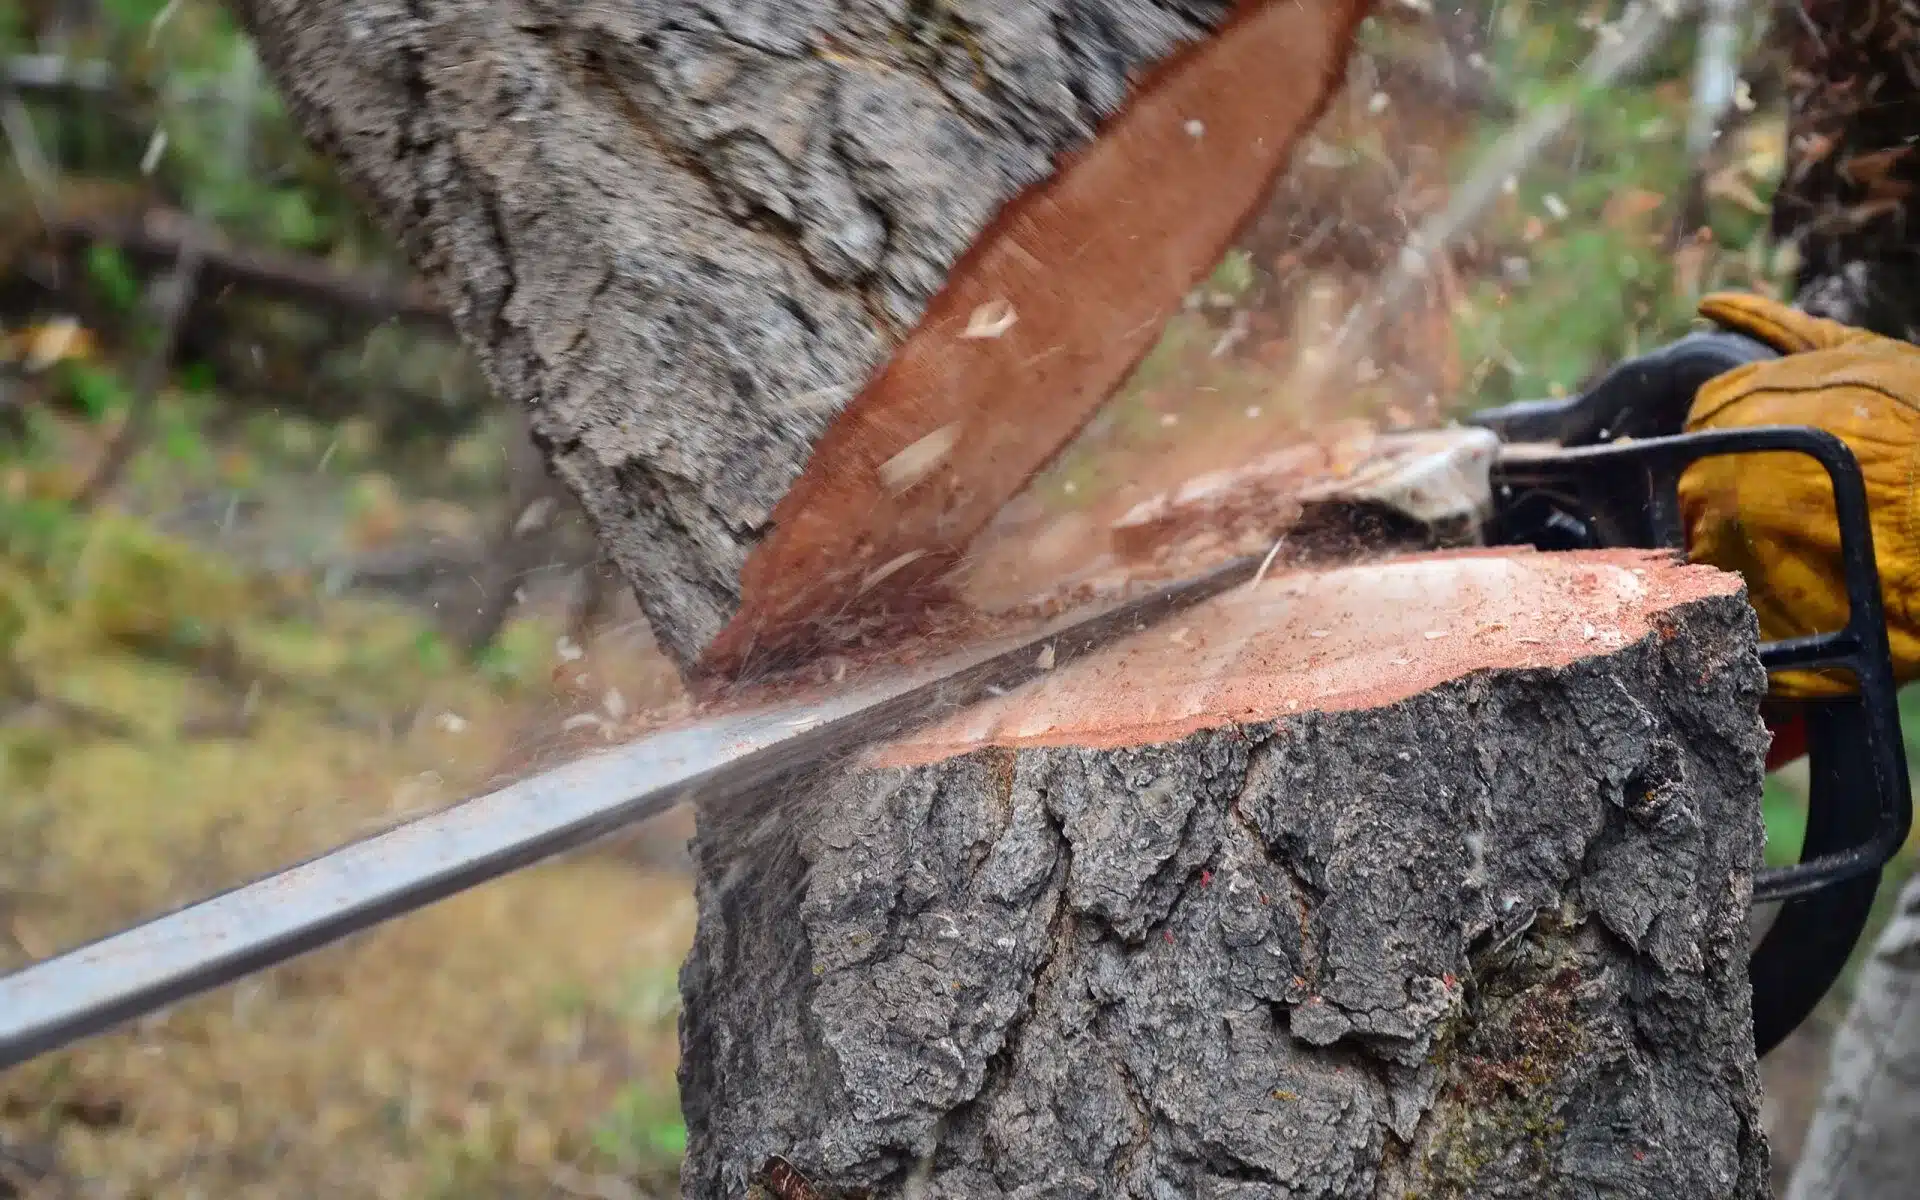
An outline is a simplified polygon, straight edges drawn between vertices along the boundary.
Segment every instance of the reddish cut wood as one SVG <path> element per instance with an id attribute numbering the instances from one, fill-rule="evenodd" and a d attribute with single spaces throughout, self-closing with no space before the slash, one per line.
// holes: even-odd
<path id="1" fill-rule="evenodd" d="M 773 513 L 773 531 L 751 553 L 741 574 L 741 607 L 704 656 L 704 669 L 731 674 L 748 658 L 801 649 L 823 618 L 909 595 L 926 600 L 1001 506 L 1078 431 L 1139 360 L 1188 291 L 1211 271 L 1276 178 L 1297 138 L 1316 119 L 1340 81 L 1365 0 L 1289 0 L 1245 4 L 1218 35 L 1161 63 L 1093 144 L 1067 160 L 1053 177 L 1012 201 L 962 258 L 916 328 L 816 446 L 807 468 Z"/>
<path id="2" fill-rule="evenodd" d="M 1738 595 L 1739 577 L 1653 551 L 1536 552 L 1475 550 L 1409 555 L 1402 558 L 1286 573 L 1240 588 L 997 701 L 984 704 L 876 752 L 873 765 L 909 765 L 935 761 L 989 746 L 1013 748 L 1068 745 L 1100 749 L 1172 741 L 1198 730 L 1267 721 L 1310 711 L 1332 712 L 1384 706 L 1479 670 L 1563 667 L 1660 633 L 1664 613 L 1695 600 Z"/>

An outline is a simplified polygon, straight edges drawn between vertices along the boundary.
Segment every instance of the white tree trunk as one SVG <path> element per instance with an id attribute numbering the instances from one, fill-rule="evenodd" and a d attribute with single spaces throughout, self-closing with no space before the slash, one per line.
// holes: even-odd
<path id="1" fill-rule="evenodd" d="M 1920 1194 L 1920 877 L 1903 888 L 1894 916 L 1878 938 L 1860 976 L 1856 995 L 1832 1048 L 1829 1078 L 1785 1200 L 1908 1200 Z"/>

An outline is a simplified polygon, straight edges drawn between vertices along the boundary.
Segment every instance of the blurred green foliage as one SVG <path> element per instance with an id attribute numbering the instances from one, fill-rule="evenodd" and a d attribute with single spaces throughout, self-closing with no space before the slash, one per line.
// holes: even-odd
<path id="1" fill-rule="evenodd" d="M 123 314 L 131 313 L 139 303 L 142 292 L 142 286 L 121 248 L 106 242 L 97 242 L 87 247 L 86 258 L 89 278 L 98 296 L 113 309 Z"/>
<path id="2" fill-rule="evenodd" d="M 1571 391 L 1615 361 L 1682 335 L 1694 321 L 1697 290 L 1678 274 L 1686 258 L 1664 237 L 1649 237 L 1643 225 L 1617 214 L 1621 200 L 1644 194 L 1670 222 L 1692 170 L 1683 142 L 1690 96 L 1670 81 L 1687 78 L 1693 51 L 1691 36 L 1676 37 L 1625 85 L 1595 91 L 1568 77 L 1592 39 L 1571 20 L 1537 21 L 1537 11 L 1528 22 L 1502 17 L 1515 34 L 1493 42 L 1492 68 L 1522 113 L 1557 99 L 1572 99 L 1579 114 L 1567 133 L 1510 185 L 1510 203 L 1478 235 L 1524 262 L 1524 280 L 1506 279 L 1498 271 L 1470 283 L 1467 310 L 1458 324 L 1462 358 L 1474 367 L 1472 388 L 1453 402 L 1459 411 Z M 1697 289 L 1750 286 L 1767 275 L 1754 267 L 1767 218 L 1749 207 L 1715 198 L 1706 209 L 1711 254 L 1701 256 Z M 1454 154 L 1458 177 L 1505 129 L 1489 125 Z M 1755 179 L 1754 198 L 1764 204 L 1777 178 Z M 1507 14 L 1532 6 L 1508 6 Z"/>

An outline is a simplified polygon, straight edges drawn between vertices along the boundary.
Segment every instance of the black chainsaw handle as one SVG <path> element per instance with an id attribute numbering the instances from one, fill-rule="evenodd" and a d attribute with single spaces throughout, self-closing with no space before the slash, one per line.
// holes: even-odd
<path id="1" fill-rule="evenodd" d="M 1779 356 L 1773 348 L 1744 334 L 1718 330 L 1690 334 L 1668 345 L 1617 364 L 1588 391 L 1563 399 L 1522 401 L 1480 411 L 1466 419 L 1469 424 L 1489 428 L 1507 443 L 1552 443 L 1568 447 L 1604 443 L 1622 437 L 1643 438 L 1680 434 L 1698 389 L 1713 378 L 1742 365 Z"/>
<path id="2" fill-rule="evenodd" d="M 1829 885 L 1823 890 L 1783 902 L 1749 959 L 1756 1052 L 1763 1056 L 1794 1031 L 1813 1011 L 1838 979 L 1868 923 L 1882 876 L 1876 869 Z M 1870 719 L 1860 699 L 1807 704 L 1801 714 L 1807 724 L 1810 789 L 1806 827 L 1800 854 L 1802 862 L 1839 854 L 1872 840 L 1881 817 L 1871 805 L 1846 802 L 1846 798 L 1877 793 L 1875 757 L 1860 751 L 1858 732 Z"/>

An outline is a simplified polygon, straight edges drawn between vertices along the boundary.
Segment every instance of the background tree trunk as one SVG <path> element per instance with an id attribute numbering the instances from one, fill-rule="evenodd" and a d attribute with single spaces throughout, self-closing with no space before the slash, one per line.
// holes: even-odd
<path id="1" fill-rule="evenodd" d="M 1223 1198 L 1460 1196 L 1763 1197 L 1767 1178 L 1745 959 L 1764 743 L 1754 620 L 1733 577 L 1652 555 L 1476 554 L 1281 574 L 1192 610 L 1179 629 L 1156 628 L 856 763 L 788 782 L 786 804 L 699 814 L 697 942 L 683 974 L 681 1091 L 690 1133 L 684 1195 Z"/>
<path id="2" fill-rule="evenodd" d="M 1787 1200 L 1901 1200 L 1913 1195 L 1920 1177 L 1920 879 L 1904 888 L 1894 916 L 1877 941 L 1859 979 L 1856 998 L 1833 1046 L 1830 1078 L 1787 1194 Z"/>
<path id="3" fill-rule="evenodd" d="M 860 631 L 859 620 L 903 597 L 921 604 L 992 514 L 1074 433 L 1149 346 L 1160 321 L 1213 266 L 1339 80 L 1365 0 L 1008 0 L 984 5 L 773 2 L 580 7 L 534 0 L 234 0 L 302 128 L 344 168 L 448 304 L 501 394 L 527 406 L 535 437 L 584 506 L 666 648 L 680 664 L 742 671 L 757 657 Z M 823 614 L 838 614 L 848 629 L 821 630 Z"/>
<path id="4" fill-rule="evenodd" d="M 1776 241 L 1795 250 L 1796 305 L 1816 314 L 1911 341 L 1920 340 L 1920 227 L 1915 224 L 1913 189 L 1920 184 L 1920 157 L 1913 140 L 1920 131 L 1920 6 L 1909 0 L 1802 0 L 1776 6 L 1772 28 L 1784 40 L 1790 65 L 1788 88 L 1790 110 L 1786 171 L 1773 203 L 1772 232 Z"/>

